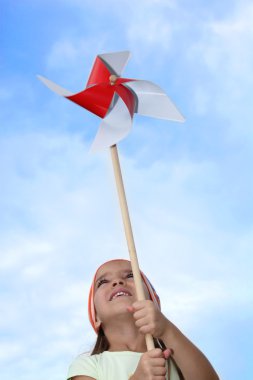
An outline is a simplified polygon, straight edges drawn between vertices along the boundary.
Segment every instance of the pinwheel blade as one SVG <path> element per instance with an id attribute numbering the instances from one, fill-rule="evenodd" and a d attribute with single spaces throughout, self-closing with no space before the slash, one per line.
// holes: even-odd
<path id="1" fill-rule="evenodd" d="M 120 76 L 123 70 L 126 65 L 130 55 L 130 52 L 126 51 L 110 53 L 105 54 L 101 54 L 97 56 L 94 62 L 87 82 L 86 87 L 90 87 L 99 83 L 108 83 L 110 75 L 113 74 Z"/>
<path id="2" fill-rule="evenodd" d="M 130 132 L 132 125 L 132 118 L 126 105 L 123 100 L 119 97 L 117 97 L 116 102 L 101 123 L 99 129 L 91 147 L 91 151 L 94 152 L 102 150 L 111 146 L 117 143 L 125 137 Z"/>
<path id="3" fill-rule="evenodd" d="M 135 112 L 142 115 L 158 118 L 176 121 L 183 122 L 186 120 L 174 104 L 166 94 L 160 87 L 149 81 L 141 80 L 137 80 L 128 82 L 123 85 L 133 90 L 137 97 L 138 101 L 137 108 Z"/>
<path id="4" fill-rule="evenodd" d="M 73 93 L 65 89 L 48 79 L 42 76 L 38 75 L 37 74 L 38 79 L 42 81 L 47 87 L 59 95 L 66 97 L 68 96 L 72 96 L 73 94 Z"/>
<path id="5" fill-rule="evenodd" d="M 98 56 L 97 56 L 95 60 L 91 71 L 86 85 L 87 88 L 95 85 L 101 83 L 105 83 L 109 81 L 109 76 L 110 78 L 111 73 L 103 60 Z"/>
<path id="6" fill-rule="evenodd" d="M 120 76 L 123 71 L 128 61 L 130 56 L 130 52 L 128 51 L 120 51 L 122 52 L 108 53 L 104 54 L 100 54 L 99 57 L 103 60 L 113 74 L 117 74 L 115 75 Z"/>

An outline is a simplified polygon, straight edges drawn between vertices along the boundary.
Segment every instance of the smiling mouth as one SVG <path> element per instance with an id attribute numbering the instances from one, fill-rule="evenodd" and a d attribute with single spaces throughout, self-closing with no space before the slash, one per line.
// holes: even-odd
<path id="1" fill-rule="evenodd" d="M 120 291 L 118 292 L 111 297 L 110 300 L 111 301 L 119 297 L 125 297 L 123 296 L 127 297 L 130 297 L 131 295 L 131 294 L 126 292 Z"/>

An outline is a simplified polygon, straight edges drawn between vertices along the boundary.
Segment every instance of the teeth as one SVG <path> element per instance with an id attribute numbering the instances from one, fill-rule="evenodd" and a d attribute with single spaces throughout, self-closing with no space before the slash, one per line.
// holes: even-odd
<path id="1" fill-rule="evenodd" d="M 124 292 L 119 292 L 115 294 L 112 298 L 112 300 L 120 296 L 129 296 L 129 294 Z"/>

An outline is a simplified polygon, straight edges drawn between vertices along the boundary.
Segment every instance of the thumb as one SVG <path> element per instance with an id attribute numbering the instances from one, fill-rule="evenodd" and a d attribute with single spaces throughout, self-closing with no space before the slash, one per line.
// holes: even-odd
<path id="1" fill-rule="evenodd" d="M 131 313 L 135 312 L 134 311 L 134 310 L 133 306 L 127 306 L 127 310 Z"/>

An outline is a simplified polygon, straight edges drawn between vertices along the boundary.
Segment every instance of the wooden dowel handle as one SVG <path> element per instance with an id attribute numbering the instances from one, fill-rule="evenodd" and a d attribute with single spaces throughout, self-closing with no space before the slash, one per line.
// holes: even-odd
<path id="1" fill-rule="evenodd" d="M 121 211 L 129 253 L 135 284 L 137 297 L 138 301 L 145 300 L 145 295 L 141 276 L 138 261 L 134 240 L 128 209 L 124 187 L 121 171 L 117 148 L 118 146 L 114 145 L 110 147 L 112 161 L 117 189 Z M 148 351 L 154 348 L 154 344 L 153 339 L 151 334 L 146 334 L 145 338 Z"/>

